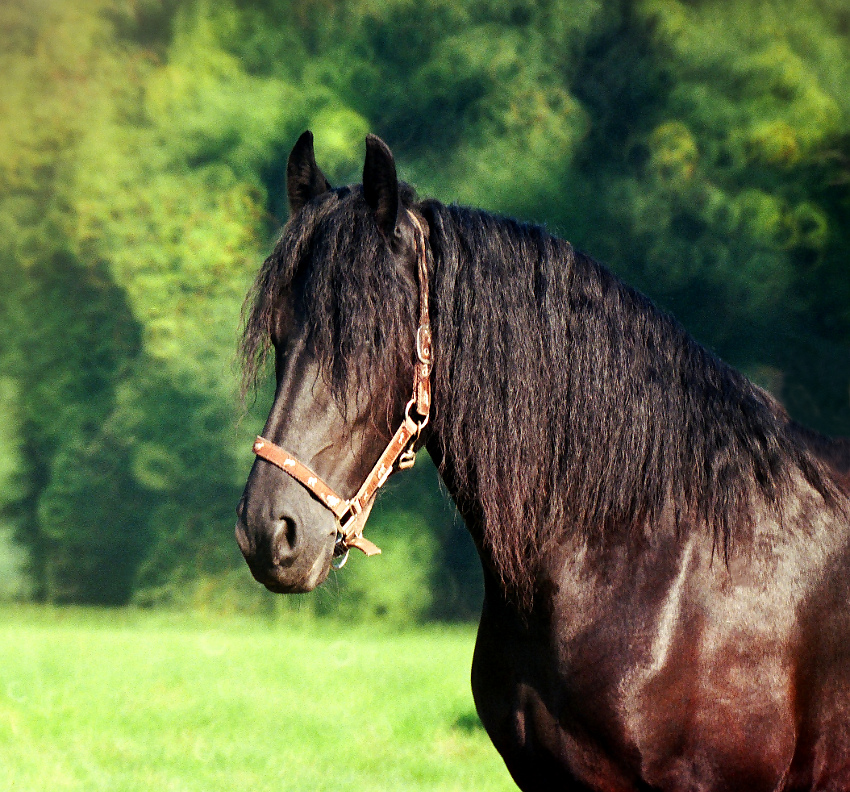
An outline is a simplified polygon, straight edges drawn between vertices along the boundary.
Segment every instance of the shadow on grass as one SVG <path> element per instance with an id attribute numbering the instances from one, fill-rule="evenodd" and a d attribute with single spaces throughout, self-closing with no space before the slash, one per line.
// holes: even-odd
<path id="1" fill-rule="evenodd" d="M 456 729 L 467 734 L 472 734 L 480 732 L 484 733 L 484 728 L 477 714 L 473 711 L 469 711 L 458 716 L 455 720 L 453 726 Z"/>

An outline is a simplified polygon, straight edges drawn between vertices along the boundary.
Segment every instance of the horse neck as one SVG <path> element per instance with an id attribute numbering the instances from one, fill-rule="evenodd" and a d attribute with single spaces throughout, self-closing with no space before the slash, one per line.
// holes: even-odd
<path id="1" fill-rule="evenodd" d="M 679 498 L 672 511 L 709 527 L 726 547 L 733 522 L 746 522 L 754 490 L 770 500 L 781 485 L 789 465 L 807 462 L 767 397 L 701 347 L 675 322 L 601 266 L 548 236 L 525 237 L 524 259 L 507 259 L 511 247 L 495 265 L 479 250 L 476 258 L 465 252 L 481 240 L 458 233 L 431 295 L 438 318 L 435 340 L 435 412 L 429 449 L 483 557 L 518 584 L 521 575 L 535 572 L 552 540 L 568 534 L 603 535 L 607 544 L 627 540 L 639 526 L 663 522 L 673 492 Z"/>

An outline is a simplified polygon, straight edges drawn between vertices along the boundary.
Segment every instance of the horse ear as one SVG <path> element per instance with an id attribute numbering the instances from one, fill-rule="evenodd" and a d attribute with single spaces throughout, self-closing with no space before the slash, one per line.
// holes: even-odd
<path id="1" fill-rule="evenodd" d="M 379 227 L 386 237 L 390 238 L 395 230 L 399 209 L 399 195 L 397 175 L 393 156 L 388 146 L 378 137 L 370 134 L 366 138 L 366 154 L 363 175 L 363 188 L 366 201 L 375 213 Z"/>
<path id="2" fill-rule="evenodd" d="M 293 215 L 312 199 L 330 190 L 331 186 L 315 162 L 312 132 L 304 131 L 295 144 L 289 156 L 287 167 L 287 188 L 290 210 Z"/>

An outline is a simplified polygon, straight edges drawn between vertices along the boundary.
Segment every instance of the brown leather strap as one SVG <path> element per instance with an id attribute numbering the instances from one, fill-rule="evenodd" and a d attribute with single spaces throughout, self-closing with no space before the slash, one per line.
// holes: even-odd
<path id="1" fill-rule="evenodd" d="M 414 396 L 417 413 L 427 421 L 430 412 L 431 398 L 430 376 L 432 364 L 432 341 L 429 311 L 429 292 L 427 262 L 427 250 L 424 230 L 419 219 L 410 211 L 409 216 L 417 231 L 417 262 L 419 286 L 419 325 L 416 332 L 415 347 L 417 361 L 415 365 Z"/>
<path id="2" fill-rule="evenodd" d="M 381 549 L 372 542 L 363 536 L 362 532 L 357 534 L 351 539 L 345 539 L 345 546 L 348 548 L 353 547 L 361 551 L 367 556 L 371 556 L 381 554 Z"/>
<path id="3" fill-rule="evenodd" d="M 285 449 L 258 435 L 252 448 L 256 455 L 275 465 L 295 479 L 313 493 L 326 507 L 332 511 L 340 523 L 347 517 L 344 525 L 347 529 L 344 533 L 344 542 L 346 547 L 356 547 L 368 556 L 380 554 L 382 550 L 362 535 L 363 520 L 358 519 L 362 513 L 364 517 L 368 514 L 369 509 L 358 506 L 356 512 L 351 501 L 343 499 L 311 469 L 304 465 Z"/>
<path id="4" fill-rule="evenodd" d="M 373 499 L 377 492 L 384 484 L 393 470 L 395 464 L 401 454 L 407 450 L 412 439 L 418 434 L 420 427 L 408 414 L 390 442 L 385 449 L 357 493 L 350 501 L 352 507 L 358 514 Z"/>
<path id="5" fill-rule="evenodd" d="M 395 467 L 410 467 L 414 463 L 413 447 L 421 430 L 428 422 L 431 405 L 430 375 L 432 366 L 432 341 L 429 316 L 427 254 L 424 230 L 417 216 L 408 211 L 408 215 L 416 230 L 417 273 L 419 284 L 419 324 L 415 338 L 416 358 L 414 372 L 413 395 L 406 408 L 404 420 L 355 495 L 348 500 L 342 498 L 312 470 L 283 448 L 260 436 L 254 442 L 253 450 L 256 455 L 280 468 L 312 492 L 322 504 L 332 511 L 339 523 L 339 534 L 344 548 L 354 547 L 369 555 L 380 554 L 380 549 L 363 536 L 363 528 L 377 492 L 384 484 Z M 416 421 L 411 415 L 412 407 L 420 419 Z"/>
<path id="6" fill-rule="evenodd" d="M 316 495 L 323 504 L 334 513 L 337 518 L 341 520 L 349 511 L 349 502 L 342 498 L 325 482 L 318 475 L 283 448 L 258 435 L 253 446 L 253 452 L 258 456 L 275 465 L 298 481 Z"/>

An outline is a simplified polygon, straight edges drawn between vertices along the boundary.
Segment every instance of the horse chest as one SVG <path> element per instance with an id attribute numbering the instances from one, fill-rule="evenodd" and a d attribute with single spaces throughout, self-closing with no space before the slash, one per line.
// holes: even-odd
<path id="1" fill-rule="evenodd" d="M 495 598 L 485 602 L 473 666 L 473 690 L 481 719 L 521 789 L 669 790 L 714 789 L 779 790 L 794 755 L 796 738 L 793 657 L 793 626 L 772 613 L 771 597 L 754 581 L 731 584 L 704 557 L 704 547 L 686 544 L 653 567 L 652 584 L 643 584 L 640 574 L 600 580 L 589 576 L 579 553 L 570 567 L 563 567 L 546 613 L 519 618 Z M 705 609 L 706 596 L 715 606 Z"/>
<path id="2" fill-rule="evenodd" d="M 588 686 L 588 674 L 573 675 L 561 668 L 552 653 L 532 636 L 513 634 L 506 641 L 505 631 L 488 624 L 485 616 L 480 629 L 472 672 L 473 693 L 480 716 L 491 739 L 519 787 L 524 790 L 638 790 L 617 756 L 620 749 L 610 750 L 618 738 L 608 730 L 615 720 L 611 708 L 594 706 L 596 697 L 606 685 L 602 675 Z"/>
<path id="3" fill-rule="evenodd" d="M 620 759 L 622 736 L 618 731 L 615 696 L 618 673 L 614 659 L 599 665 L 587 657 L 566 662 L 560 651 L 561 641 L 542 624 L 529 624 L 485 603 L 473 662 L 472 685 L 477 708 L 490 737 L 520 788 L 524 790 L 573 789 L 639 790 L 625 769 L 629 763 Z"/>

